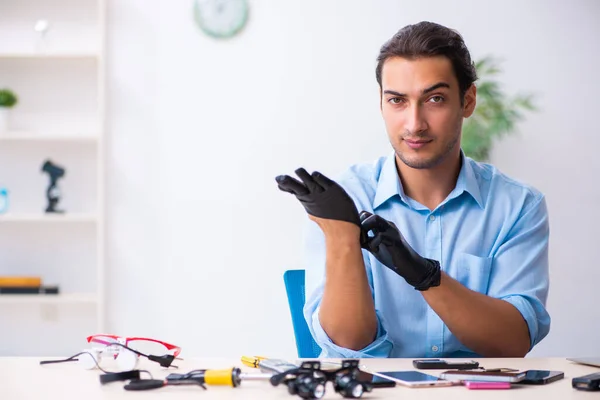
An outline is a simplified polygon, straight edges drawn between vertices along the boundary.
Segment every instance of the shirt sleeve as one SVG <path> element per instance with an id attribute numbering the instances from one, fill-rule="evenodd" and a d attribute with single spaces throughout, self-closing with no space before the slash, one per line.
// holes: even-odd
<path id="1" fill-rule="evenodd" d="M 510 231 L 505 241 L 498 249 L 494 257 L 488 292 L 490 296 L 504 300 L 513 305 L 521 314 L 528 326 L 530 338 L 530 349 L 542 340 L 549 332 L 551 319 L 545 307 L 547 299 L 549 286 L 549 259 L 548 255 L 549 235 L 548 213 L 545 198 L 540 194 L 539 198 L 535 199 L 530 206 L 525 208 L 522 214 Z"/>
<path id="2" fill-rule="evenodd" d="M 320 304 L 322 300 L 325 277 L 325 242 L 323 233 L 315 222 L 308 220 L 305 233 L 305 241 L 306 301 L 304 309 L 304 316 L 313 337 L 322 350 L 320 357 L 343 358 L 359 358 L 388 357 L 393 347 L 384 326 L 384 320 L 376 309 L 377 323 L 377 334 L 375 340 L 364 348 L 358 351 L 338 346 L 331 340 L 320 324 L 319 317 Z M 369 261 L 363 250 L 363 257 L 372 296 L 373 290 L 372 275 L 370 271 Z"/>

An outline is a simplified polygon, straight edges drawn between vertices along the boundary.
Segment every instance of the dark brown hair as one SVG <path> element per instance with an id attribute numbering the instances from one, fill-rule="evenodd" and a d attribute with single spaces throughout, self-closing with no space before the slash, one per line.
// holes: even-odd
<path id="1" fill-rule="evenodd" d="M 460 98 L 462 103 L 467 90 L 477 79 L 477 74 L 469 52 L 461 35 L 457 32 L 444 26 L 430 22 L 424 21 L 416 24 L 406 26 L 399 31 L 381 47 L 380 52 L 377 58 L 376 77 L 378 84 L 382 89 L 382 71 L 384 62 L 390 57 L 401 57 L 409 59 L 414 59 L 422 57 L 445 56 L 450 60 L 459 85 Z"/>

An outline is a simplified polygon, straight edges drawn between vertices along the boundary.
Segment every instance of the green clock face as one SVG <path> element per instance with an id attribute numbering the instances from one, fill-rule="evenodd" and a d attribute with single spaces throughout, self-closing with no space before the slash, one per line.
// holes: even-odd
<path id="1" fill-rule="evenodd" d="M 226 38 L 231 37 L 238 33 L 245 25 L 247 21 L 249 12 L 249 8 L 247 0 L 195 0 L 194 5 L 194 18 L 199 27 L 207 34 L 213 37 L 220 38 Z"/>

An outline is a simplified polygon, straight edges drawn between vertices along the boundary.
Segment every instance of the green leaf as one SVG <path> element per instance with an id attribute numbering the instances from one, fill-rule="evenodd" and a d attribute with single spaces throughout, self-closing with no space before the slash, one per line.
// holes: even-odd
<path id="1" fill-rule="evenodd" d="M 13 107 L 18 101 L 18 100 L 15 94 L 9 89 L 0 89 L 0 107 Z"/>
<path id="2" fill-rule="evenodd" d="M 461 147 L 467 156 L 480 161 L 487 161 L 491 152 L 494 142 L 508 135 L 515 133 L 518 122 L 524 120 L 525 112 L 538 111 L 532 94 L 520 94 L 512 96 L 506 95 L 502 89 L 502 84 L 493 78 L 502 72 L 499 59 L 491 56 L 486 56 L 474 62 L 479 78 L 477 84 L 477 104 L 473 114 L 464 122 L 461 143 Z"/>

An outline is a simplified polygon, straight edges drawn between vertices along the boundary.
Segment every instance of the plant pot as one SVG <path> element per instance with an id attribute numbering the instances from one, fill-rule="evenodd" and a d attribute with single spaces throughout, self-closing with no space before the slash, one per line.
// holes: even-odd
<path id="1" fill-rule="evenodd" d="M 9 120 L 10 110 L 8 107 L 4 107 L 0 106 L 0 133 L 4 133 L 8 131 Z"/>

